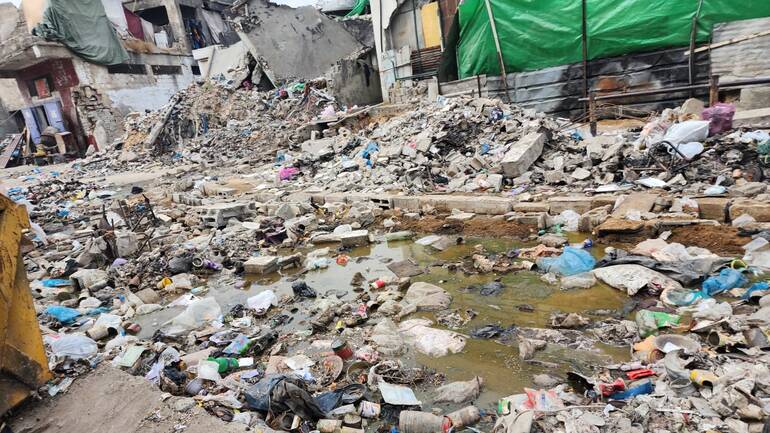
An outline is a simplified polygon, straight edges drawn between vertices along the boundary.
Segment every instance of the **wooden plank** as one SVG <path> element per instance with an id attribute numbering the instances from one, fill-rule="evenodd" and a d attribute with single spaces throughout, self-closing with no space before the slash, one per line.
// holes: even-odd
<path id="1" fill-rule="evenodd" d="M 0 156 L 0 168 L 5 168 L 10 160 L 13 153 L 18 147 L 21 141 L 22 135 L 20 134 L 13 134 L 13 137 L 10 142 L 7 146 L 2 156 Z"/>
<path id="2" fill-rule="evenodd" d="M 734 38 L 727 41 L 720 42 L 707 45 L 698 48 L 692 51 L 694 53 L 698 53 L 706 51 L 711 50 L 725 46 L 730 45 L 749 40 L 764 36 L 770 35 L 770 30 L 766 30 L 761 32 L 760 32 L 749 35 Z M 685 52 L 685 55 L 689 55 L 690 51 L 689 50 Z"/>

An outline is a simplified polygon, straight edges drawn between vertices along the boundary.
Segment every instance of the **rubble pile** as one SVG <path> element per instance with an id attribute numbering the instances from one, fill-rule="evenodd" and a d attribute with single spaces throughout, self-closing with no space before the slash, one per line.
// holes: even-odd
<path id="1" fill-rule="evenodd" d="M 255 88 L 233 90 L 214 83 L 194 84 L 175 95 L 169 105 L 160 110 L 147 113 L 133 113 L 126 117 L 124 127 L 126 134 L 116 156 L 119 161 L 148 163 L 160 157 L 197 162 L 221 163 L 236 162 L 262 162 L 274 155 L 277 150 L 286 148 L 303 139 L 301 127 L 330 107 L 336 107 L 335 99 L 324 91 L 325 83 L 322 79 L 309 82 L 299 83 L 270 91 L 261 91 Z M 160 125 L 163 129 L 156 141 L 150 145 L 146 142 L 154 129 Z"/>
<path id="2" fill-rule="evenodd" d="M 765 183 L 768 135 L 761 131 L 711 130 L 712 124 L 684 114 L 686 106 L 653 119 L 643 129 L 587 138 L 567 121 L 484 98 L 439 99 L 398 115 L 377 114 L 373 107 L 335 111 L 319 90 L 269 92 L 195 85 L 169 103 L 169 111 L 130 117 L 124 146 L 71 165 L 62 171 L 36 171 L 6 193 L 27 206 L 33 223 L 23 255 L 55 378 L 42 391 L 51 396 L 65 392 L 75 377 L 106 365 L 145 378 L 170 396 L 167 403 L 182 413 L 197 405 L 225 421 L 267 431 L 432 433 L 471 428 L 474 431 L 760 431 L 770 414 L 770 371 L 767 366 L 770 290 L 764 278 L 770 272 L 770 214 Z M 384 192 L 499 192 L 498 197 L 476 194 L 467 201 L 454 194 L 397 195 L 398 199 L 434 199 L 400 210 Z M 495 381 L 478 371 L 444 368 L 429 361 L 445 357 L 460 364 L 511 369 L 510 377 Z M 736 252 L 700 246 L 718 232 L 735 232 Z M 475 240 L 463 232 L 466 227 L 486 227 L 492 236 Z M 482 217 L 482 200 L 505 205 Z M 154 147 L 142 147 L 154 129 L 162 131 Z M 682 227 L 713 234 L 682 238 Z M 431 204 L 446 200 L 440 212 Z"/>

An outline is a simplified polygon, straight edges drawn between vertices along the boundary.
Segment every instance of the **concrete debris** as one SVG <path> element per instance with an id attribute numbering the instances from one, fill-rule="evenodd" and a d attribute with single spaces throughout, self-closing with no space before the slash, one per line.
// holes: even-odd
<path id="1" fill-rule="evenodd" d="M 762 431 L 770 389 L 767 351 L 770 322 L 770 213 L 768 145 L 760 131 L 731 130 L 707 138 L 697 100 L 651 118 L 647 126 L 590 137 L 571 123 L 497 100 L 469 97 L 443 98 L 403 107 L 343 107 L 325 79 L 308 79 L 265 92 L 257 85 L 194 84 L 176 96 L 164 110 L 127 117 L 124 142 L 68 165 L 36 168 L 3 176 L 3 193 L 27 207 L 32 225 L 20 247 L 54 377 L 40 392 L 53 396 L 98 364 L 142 378 L 171 397 L 166 405 L 175 412 L 202 411 L 260 431 L 365 432 L 393 428 L 400 412 L 403 426 L 418 418 L 431 421 L 426 433 L 479 423 L 479 431 L 587 431 Z M 663 143 L 666 136 L 701 138 L 696 155 Z M 265 31 L 253 15 L 244 31 L 252 36 Z M 423 411 L 406 410 L 387 401 L 412 402 Z M 526 391 L 489 404 L 504 392 Z M 311 22 L 298 31 L 314 33 Z M 309 70 L 326 57 L 318 54 Z"/>

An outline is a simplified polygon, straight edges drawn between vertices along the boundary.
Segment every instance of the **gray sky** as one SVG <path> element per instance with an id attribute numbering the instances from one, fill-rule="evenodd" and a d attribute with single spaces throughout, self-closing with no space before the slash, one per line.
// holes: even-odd
<path id="1" fill-rule="evenodd" d="M 0 3 L 7 3 L 9 2 L 15 4 L 17 6 L 19 5 L 21 0 L 0 0 Z"/>

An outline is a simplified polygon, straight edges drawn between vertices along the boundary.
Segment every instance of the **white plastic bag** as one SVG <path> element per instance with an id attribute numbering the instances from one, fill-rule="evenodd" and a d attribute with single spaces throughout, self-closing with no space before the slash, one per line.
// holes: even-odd
<path id="1" fill-rule="evenodd" d="M 664 135 L 663 140 L 667 141 L 673 145 L 677 145 L 681 143 L 698 142 L 704 141 L 708 137 L 710 121 L 701 121 L 691 120 L 672 125 Z"/>
<path id="2" fill-rule="evenodd" d="M 278 298 L 272 290 L 266 290 L 258 294 L 247 299 L 247 306 L 251 309 L 255 310 L 258 315 L 264 314 L 268 311 L 271 306 L 277 305 Z"/>
<path id="3" fill-rule="evenodd" d="M 64 357 L 68 357 L 72 359 L 82 359 L 87 358 L 97 353 L 98 349 L 96 342 L 90 338 L 83 335 L 71 334 L 64 335 L 51 343 L 51 348 L 54 355 Z"/>
<path id="4" fill-rule="evenodd" d="M 221 316 L 221 309 L 217 301 L 212 297 L 192 301 L 182 313 L 172 319 L 169 323 L 166 333 L 170 335 L 179 335 L 201 327 L 207 322 L 215 320 Z"/>

